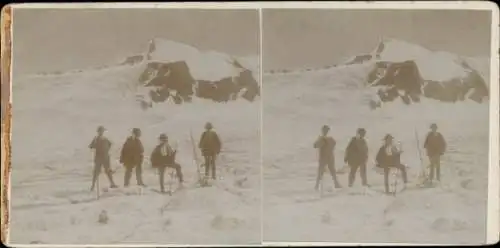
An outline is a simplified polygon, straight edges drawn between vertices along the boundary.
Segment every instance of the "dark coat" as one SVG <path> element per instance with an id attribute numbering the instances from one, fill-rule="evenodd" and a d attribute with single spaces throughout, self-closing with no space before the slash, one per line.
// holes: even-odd
<path id="1" fill-rule="evenodd" d="M 346 149 L 345 153 L 344 162 L 346 162 L 350 165 L 357 165 L 366 164 L 368 157 L 368 147 L 365 139 L 359 139 L 355 137 L 353 137 L 350 141 Z"/>
<path id="2" fill-rule="evenodd" d="M 111 147 L 112 144 L 106 137 L 102 136 L 100 137 L 96 136 L 89 145 L 88 147 L 91 149 L 95 149 L 95 153 L 94 160 L 96 162 L 109 162 L 109 151 Z"/>
<path id="3" fill-rule="evenodd" d="M 222 144 L 216 132 L 209 130 L 211 131 L 206 131 L 202 133 L 199 143 L 199 148 L 201 149 L 203 156 L 213 156 L 220 153 Z"/>
<path id="4" fill-rule="evenodd" d="M 429 132 L 426 138 L 424 144 L 424 148 L 426 149 L 428 157 L 439 156 L 440 156 L 444 154 L 447 145 L 442 134 L 438 132 L 434 135 L 430 132 Z"/>
<path id="5" fill-rule="evenodd" d="M 155 148 L 152 153 L 150 158 L 152 167 L 155 168 L 165 167 L 169 165 L 171 165 L 175 163 L 175 159 L 176 151 L 174 151 L 168 146 L 167 150 L 167 154 L 168 155 L 164 156 L 161 151 L 162 144 L 158 144 Z"/>
<path id="6" fill-rule="evenodd" d="M 388 155 L 386 151 L 386 146 L 385 144 L 380 147 L 380 148 L 377 154 L 376 159 L 377 167 L 384 168 L 398 167 L 401 163 L 400 159 L 401 153 L 395 149 L 393 146 L 392 154 Z"/>
<path id="7" fill-rule="evenodd" d="M 127 165 L 133 166 L 142 164 L 143 160 L 143 156 L 144 150 L 142 143 L 139 138 L 128 137 L 123 146 L 121 152 L 120 159 L 120 163 L 125 164 L 123 165 L 129 166 Z"/>
<path id="8" fill-rule="evenodd" d="M 319 161 L 322 162 L 333 162 L 334 160 L 334 151 L 333 153 L 336 143 L 336 142 L 332 137 L 326 136 L 320 136 L 316 141 L 314 144 L 314 148 L 317 148 L 319 151 Z"/>

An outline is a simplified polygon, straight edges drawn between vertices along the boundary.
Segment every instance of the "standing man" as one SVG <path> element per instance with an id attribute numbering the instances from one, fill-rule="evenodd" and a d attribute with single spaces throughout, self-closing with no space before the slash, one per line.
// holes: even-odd
<path id="1" fill-rule="evenodd" d="M 202 134 L 199 143 L 199 148 L 200 148 L 205 161 L 205 177 L 208 178 L 210 169 L 212 172 L 212 179 L 216 180 L 216 167 L 215 163 L 217 155 L 221 152 L 221 142 L 217 134 L 213 129 L 212 123 L 207 122 L 205 126 L 205 130 Z"/>
<path id="2" fill-rule="evenodd" d="M 151 163 L 153 168 L 157 168 L 159 172 L 159 180 L 161 192 L 165 194 L 164 185 L 164 177 L 165 171 L 167 167 L 174 168 L 176 171 L 177 178 L 179 179 L 179 183 L 182 187 L 183 179 L 183 175 L 181 170 L 181 166 L 175 162 L 175 156 L 177 151 L 173 150 L 168 143 L 168 138 L 166 134 L 161 134 L 159 137 L 159 144 L 156 146 L 151 155 Z"/>
<path id="3" fill-rule="evenodd" d="M 126 169 L 124 177 L 124 185 L 126 188 L 129 184 L 133 169 L 135 168 L 136 172 L 136 177 L 137 185 L 145 186 L 142 179 L 142 166 L 144 149 L 142 143 L 140 139 L 141 134 L 141 130 L 138 128 L 133 128 L 132 135 L 128 137 L 123 146 L 121 152 L 120 159 L 120 163 L 122 163 Z"/>
<path id="4" fill-rule="evenodd" d="M 110 182 L 110 188 L 117 188 L 117 187 L 113 180 L 112 176 L 112 172 L 110 166 L 110 162 L 109 151 L 112 144 L 104 135 L 105 130 L 106 130 L 103 126 L 99 126 L 97 130 L 97 135 L 92 141 L 88 147 L 95 150 L 94 159 L 94 164 L 93 177 L 92 182 L 91 191 L 93 191 L 99 175 L 101 171 L 101 167 L 104 167 L 107 176 Z"/>
<path id="5" fill-rule="evenodd" d="M 430 166 L 429 181 L 431 184 L 434 177 L 434 173 L 436 173 L 436 179 L 440 182 L 440 163 L 441 157 L 444 153 L 447 145 L 443 136 L 440 132 L 437 131 L 438 127 L 434 122 L 430 127 L 431 129 L 426 138 L 424 144 L 424 148 L 425 148 L 430 162 Z"/>
<path id="6" fill-rule="evenodd" d="M 315 186 L 315 190 L 318 190 L 320 181 L 322 180 L 323 174 L 326 168 L 327 167 L 330 172 L 332 178 L 334 182 L 335 188 L 342 188 L 337 179 L 335 167 L 334 150 L 336 142 L 331 136 L 327 136 L 330 129 L 327 125 L 324 125 L 321 130 L 321 134 L 318 138 L 314 144 L 314 148 L 318 149 L 319 153 L 319 164 L 317 177 Z"/>
<path id="7" fill-rule="evenodd" d="M 355 179 L 355 175 L 359 167 L 360 170 L 360 174 L 363 186 L 369 186 L 367 182 L 366 165 L 368 158 L 368 147 L 365 139 L 366 131 L 364 128 L 359 128 L 357 131 L 357 135 L 351 139 L 346 149 L 345 154 L 344 162 L 348 164 L 350 168 L 349 176 L 348 181 L 349 187 L 352 187 Z"/>
<path id="8" fill-rule="evenodd" d="M 407 176 L 406 167 L 402 164 L 400 158 L 402 151 L 401 149 L 396 147 L 393 142 L 393 135 L 387 134 L 384 138 L 384 144 L 380 148 L 377 154 L 376 158 L 377 166 L 384 169 L 384 179 L 385 193 L 389 195 L 389 173 L 391 168 L 398 169 L 401 171 L 405 188 L 408 181 Z"/>

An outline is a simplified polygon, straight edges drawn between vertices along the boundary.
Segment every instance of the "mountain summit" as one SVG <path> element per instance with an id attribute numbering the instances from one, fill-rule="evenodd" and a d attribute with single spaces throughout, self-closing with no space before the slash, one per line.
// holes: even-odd
<path id="1" fill-rule="evenodd" d="M 147 97 L 143 98 L 143 106 L 150 106 L 154 103 L 163 102 L 171 99 L 177 104 L 191 101 L 193 96 L 219 102 L 226 102 L 240 98 L 252 101 L 260 94 L 260 87 L 257 81 L 259 67 L 258 56 L 234 57 L 227 54 L 215 51 L 202 51 L 190 45 L 170 40 L 155 38 L 150 41 L 146 51 L 142 54 L 127 57 L 120 65 L 135 65 L 140 64 L 143 68 L 138 80 L 140 85 L 150 89 Z"/>
<path id="2" fill-rule="evenodd" d="M 448 52 L 432 51 L 421 46 L 397 39 L 383 38 L 372 52 L 356 56 L 345 63 L 346 65 L 361 64 L 368 64 L 372 67 L 367 76 L 367 84 L 371 87 L 377 87 L 379 102 L 373 101 L 373 107 L 380 106 L 380 102 L 388 102 L 400 98 L 406 103 L 419 102 L 421 96 L 445 102 L 455 102 L 469 99 L 480 103 L 486 100 L 489 94 L 487 84 L 479 71 L 471 66 L 466 58 Z"/>

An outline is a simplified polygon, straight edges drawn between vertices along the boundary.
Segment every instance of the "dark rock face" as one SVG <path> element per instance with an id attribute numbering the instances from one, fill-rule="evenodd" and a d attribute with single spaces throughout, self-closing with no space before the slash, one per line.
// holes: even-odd
<path id="1" fill-rule="evenodd" d="M 139 77 L 139 82 L 146 87 L 150 87 L 155 89 L 150 90 L 149 95 L 152 101 L 157 103 L 166 101 L 171 98 L 175 104 L 181 104 L 192 100 L 193 95 L 200 98 L 209 99 L 215 102 L 228 102 L 236 99 L 240 96 L 249 101 L 254 101 L 257 96 L 260 95 L 259 85 L 253 76 L 251 71 L 245 69 L 235 78 L 228 76 L 217 81 L 195 80 L 190 73 L 188 65 L 183 61 L 168 63 L 152 62 L 148 64 L 143 72 Z M 235 61 L 235 67 L 243 68 L 240 64 Z"/>
<path id="2" fill-rule="evenodd" d="M 244 89 L 244 93 L 242 95 L 243 98 L 249 101 L 254 101 L 257 96 L 260 96 L 260 88 L 258 83 L 253 76 L 251 71 L 250 70 L 246 70 L 242 72 L 241 72 L 238 78 L 237 77 L 237 82 L 239 85 L 240 89 Z"/>
<path id="3" fill-rule="evenodd" d="M 401 62 L 377 62 L 372 71 L 368 74 L 367 79 L 368 83 L 374 87 L 379 87 L 378 94 L 379 99 L 383 102 L 390 102 L 400 98 L 404 103 L 409 104 L 413 102 L 419 102 L 421 96 L 445 102 L 455 102 L 470 99 L 480 103 L 489 95 L 487 86 L 485 82 L 478 72 L 463 62 L 464 68 L 470 71 L 466 77 L 462 78 L 456 78 L 446 81 L 439 82 L 423 79 L 419 71 L 417 64 L 412 60 Z M 371 107 L 377 107 L 373 103 Z"/>
<path id="4" fill-rule="evenodd" d="M 163 102 L 167 100 L 171 97 L 176 104 L 179 104 L 183 102 L 189 102 L 193 93 L 193 85 L 195 81 L 192 77 L 185 62 L 162 63 L 154 62 L 150 62 L 139 78 L 139 82 L 143 83 L 145 87 L 150 87 L 155 88 L 148 93 L 153 102 Z M 149 76 L 153 74 L 152 78 Z"/>
<path id="5" fill-rule="evenodd" d="M 120 63 L 120 65 L 133 65 L 139 63 L 143 61 L 144 57 L 143 55 L 134 55 L 136 56 L 131 56 L 126 58 L 123 62 Z"/>
<path id="6" fill-rule="evenodd" d="M 364 55 L 359 55 L 355 57 L 351 60 L 349 62 L 345 63 L 346 65 L 357 64 L 363 63 L 372 59 L 372 55 L 368 54 Z"/>

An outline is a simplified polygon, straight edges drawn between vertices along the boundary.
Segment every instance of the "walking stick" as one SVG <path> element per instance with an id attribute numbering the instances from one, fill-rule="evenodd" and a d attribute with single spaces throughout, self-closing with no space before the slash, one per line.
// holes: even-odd
<path id="1" fill-rule="evenodd" d="M 396 196 L 397 192 L 397 186 L 398 182 L 397 171 L 393 171 L 392 173 L 393 179 L 394 177 L 394 182 L 393 186 L 394 186 L 393 192 L 393 196 Z"/>
<path id="2" fill-rule="evenodd" d="M 323 179 L 324 173 L 326 170 L 327 169 L 324 166 L 321 173 L 320 182 L 320 198 L 323 198 L 324 192 L 323 190 L 324 186 Z"/>
<path id="3" fill-rule="evenodd" d="M 198 160 L 196 148 L 196 144 L 194 140 L 192 130 L 190 130 L 190 138 L 193 150 L 193 163 L 195 164 L 197 171 L 197 178 L 199 183 L 203 186 L 201 174 L 200 168 Z"/>
<path id="4" fill-rule="evenodd" d="M 100 170 L 97 176 L 96 189 L 96 196 L 99 201 L 100 198 L 100 182 L 99 184 L 100 180 Z"/>
<path id="5" fill-rule="evenodd" d="M 168 174 L 170 175 L 169 186 L 169 194 L 171 197 L 172 193 L 172 186 L 174 179 L 174 171 L 172 171 Z"/>
<path id="6" fill-rule="evenodd" d="M 427 175 L 424 164 L 422 157 L 421 151 L 420 148 L 420 143 L 419 141 L 417 129 L 415 127 L 415 134 L 417 146 L 418 153 L 421 164 L 421 170 L 420 177 L 423 177 L 424 182 L 427 181 Z"/>

